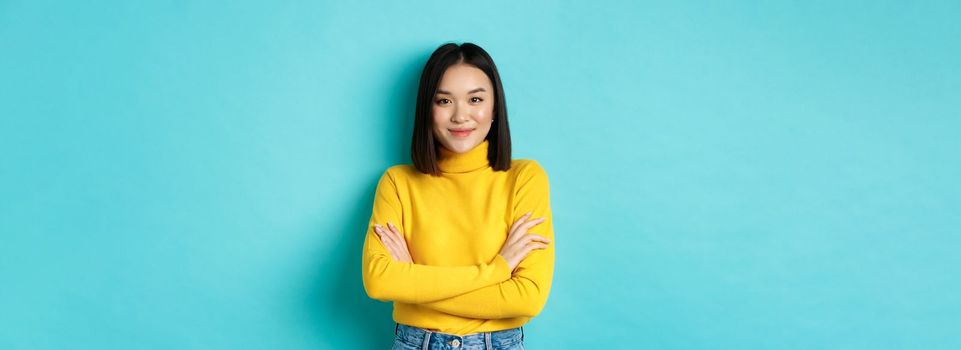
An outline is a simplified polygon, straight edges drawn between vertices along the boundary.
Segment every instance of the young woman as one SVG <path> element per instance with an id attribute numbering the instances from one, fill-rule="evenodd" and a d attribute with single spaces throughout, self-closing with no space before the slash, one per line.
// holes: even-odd
<path id="1" fill-rule="evenodd" d="M 547 173 L 535 160 L 511 159 L 511 143 L 503 88 L 496 66 L 486 51 L 474 44 L 443 44 L 430 57 L 423 70 L 417 98 L 411 152 L 413 165 L 395 165 L 385 171 L 377 186 L 370 223 L 363 247 L 362 274 L 365 289 L 369 297 L 383 301 L 392 301 L 395 326 L 394 349 L 523 349 L 523 325 L 540 312 L 546 303 L 552 282 L 554 259 L 553 234 Z"/>

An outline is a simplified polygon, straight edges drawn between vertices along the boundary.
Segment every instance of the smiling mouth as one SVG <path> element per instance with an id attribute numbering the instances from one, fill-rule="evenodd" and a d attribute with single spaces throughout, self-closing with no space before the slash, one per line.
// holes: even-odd
<path id="1" fill-rule="evenodd" d="M 459 130 L 449 129 L 450 132 L 453 136 L 462 138 L 465 137 L 469 136 L 474 129 Z"/>

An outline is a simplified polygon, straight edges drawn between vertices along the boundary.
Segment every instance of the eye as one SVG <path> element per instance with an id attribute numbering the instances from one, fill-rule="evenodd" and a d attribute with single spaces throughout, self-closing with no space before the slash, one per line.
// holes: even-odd
<path id="1" fill-rule="evenodd" d="M 479 102 L 483 101 L 483 99 L 479 97 L 473 97 L 472 96 L 471 101 L 475 103 L 479 103 Z"/>
<path id="2" fill-rule="evenodd" d="M 450 100 L 445 98 L 441 98 L 443 99 L 439 99 L 435 102 L 438 104 L 446 104 L 450 102 Z"/>

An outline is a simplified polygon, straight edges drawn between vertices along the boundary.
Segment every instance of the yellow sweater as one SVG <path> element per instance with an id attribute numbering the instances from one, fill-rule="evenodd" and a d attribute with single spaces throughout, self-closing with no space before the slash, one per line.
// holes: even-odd
<path id="1" fill-rule="evenodd" d="M 513 160 L 510 171 L 494 171 L 486 160 L 489 142 L 485 140 L 471 151 L 459 154 L 441 148 L 440 177 L 420 173 L 412 165 L 395 165 L 386 170 L 380 179 L 376 190 L 372 213 L 363 248 L 362 267 L 363 284 L 369 297 L 383 301 L 394 301 L 393 319 L 399 323 L 457 335 L 494 331 L 522 326 L 541 311 L 547 300 L 552 280 L 554 260 L 554 241 L 547 174 L 535 160 Z M 542 217 L 547 219 L 527 232 L 551 238 L 547 249 L 535 249 L 517 267 L 512 274 L 505 259 L 498 254 L 508 235 L 510 226 L 527 212 L 532 212 L 531 219 Z M 393 259 L 374 231 L 373 224 L 386 225 L 389 221 L 403 233 L 414 263 L 401 263 Z"/>

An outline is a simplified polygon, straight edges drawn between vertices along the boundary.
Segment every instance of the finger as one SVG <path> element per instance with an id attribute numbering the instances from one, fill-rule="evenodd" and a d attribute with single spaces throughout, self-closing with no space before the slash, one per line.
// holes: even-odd
<path id="1" fill-rule="evenodd" d="M 405 252 L 399 247 L 394 243 L 390 244 L 391 249 L 390 249 L 392 257 L 394 258 L 394 260 L 403 262 L 405 257 Z"/>
<path id="2" fill-rule="evenodd" d="M 531 236 L 531 240 L 533 241 L 537 241 L 546 243 L 550 243 L 552 240 L 543 236 L 534 234 L 528 234 L 528 236 Z"/>
<path id="3" fill-rule="evenodd" d="M 397 238 L 394 234 L 393 232 L 382 226 L 378 225 L 377 228 L 392 244 L 397 244 Z"/>
<path id="4" fill-rule="evenodd" d="M 387 224 L 391 226 L 391 230 L 385 230 L 392 236 L 399 256 L 403 258 L 404 256 L 410 258 L 409 249 L 404 238 L 403 234 L 400 233 L 398 229 L 389 223 Z"/>
<path id="5" fill-rule="evenodd" d="M 373 228 L 374 231 L 378 238 L 386 245 L 387 243 L 386 238 L 384 234 L 380 229 L 380 228 L 375 225 Z"/>
<path id="6" fill-rule="evenodd" d="M 547 219 L 543 218 L 539 218 L 537 219 L 531 220 L 527 222 L 526 222 L 518 227 L 517 234 L 520 235 L 527 233 L 532 227 L 537 225 L 541 223 Z"/>
<path id="7" fill-rule="evenodd" d="M 519 249 L 521 251 L 531 246 L 538 247 L 542 246 L 547 247 L 548 242 L 544 242 L 540 241 L 540 238 L 544 238 L 534 235 L 524 235 L 524 237 L 519 240 L 514 244 L 515 249 Z"/>
<path id="8" fill-rule="evenodd" d="M 531 220 L 519 226 L 515 234 L 516 235 L 513 240 L 514 243 L 518 242 L 520 239 L 529 229 L 545 220 L 545 218 L 540 218 Z"/>
<path id="9" fill-rule="evenodd" d="M 396 249 L 396 245 L 398 244 L 395 237 L 393 237 L 393 234 L 386 229 L 381 226 L 377 225 L 375 229 L 379 231 L 389 244 L 393 246 L 394 249 Z"/>
<path id="10" fill-rule="evenodd" d="M 380 239 L 381 241 L 384 245 L 386 249 L 393 259 L 398 260 L 399 260 L 397 255 L 394 250 L 393 245 L 393 244 L 388 241 L 383 235 L 380 235 Z"/>
<path id="11" fill-rule="evenodd" d="M 547 219 L 543 217 L 535 219 L 531 220 L 530 220 L 526 222 L 520 226 L 520 229 L 526 231 L 535 226 L 545 221 Z"/>
<path id="12" fill-rule="evenodd" d="M 539 243 L 533 243 L 525 246 L 521 252 L 521 256 L 525 258 L 535 249 L 544 249 L 547 247 L 545 244 Z"/>
<path id="13" fill-rule="evenodd" d="M 519 234 L 522 230 L 521 229 L 522 225 L 526 223 L 529 219 L 533 212 L 528 212 L 523 216 L 518 220 L 517 220 L 511 228 L 511 230 L 507 240 L 508 244 L 512 244 L 517 242 Z"/>
<path id="14" fill-rule="evenodd" d="M 541 236 L 531 234 L 527 234 L 522 237 L 522 239 L 517 243 L 520 244 L 527 245 L 533 243 L 540 244 L 542 243 L 536 243 L 538 242 L 549 243 L 544 241 L 547 239 Z"/>
<path id="15" fill-rule="evenodd" d="M 374 230 L 380 238 L 381 237 L 386 243 L 387 238 L 388 238 L 386 234 L 379 225 L 374 225 Z"/>
<path id="16" fill-rule="evenodd" d="M 506 243 L 509 244 L 515 240 L 517 233 L 517 228 L 520 224 L 522 222 L 518 221 L 518 223 L 515 223 L 512 227 L 508 233 L 507 240 L 506 238 Z"/>
<path id="17" fill-rule="evenodd" d="M 396 244 L 398 245 L 397 249 L 400 256 L 407 259 L 408 261 L 412 261 L 409 249 L 407 246 L 406 241 L 403 235 L 396 226 L 389 222 L 388 221 L 388 225 L 395 239 Z"/>
<path id="18" fill-rule="evenodd" d="M 388 222 L 388 225 L 390 229 L 399 242 L 405 242 L 403 234 L 397 229 L 397 227 Z"/>
<path id="19" fill-rule="evenodd" d="M 525 250 L 527 250 L 527 254 L 526 252 L 525 255 L 529 254 L 532 251 L 538 249 L 546 249 L 547 245 L 543 243 L 532 242 L 525 246 Z"/>
<path id="20" fill-rule="evenodd" d="M 524 222 L 525 222 L 527 218 L 531 216 L 532 212 L 528 212 L 525 214 L 516 221 L 511 227 L 509 231 L 512 235 L 518 226 L 519 226 Z"/>
<path id="21" fill-rule="evenodd" d="M 388 229 L 380 228 L 392 237 L 396 254 L 397 254 L 398 260 L 403 261 L 413 261 L 412 257 L 403 235 L 396 226 L 389 222 L 388 223 Z"/>

